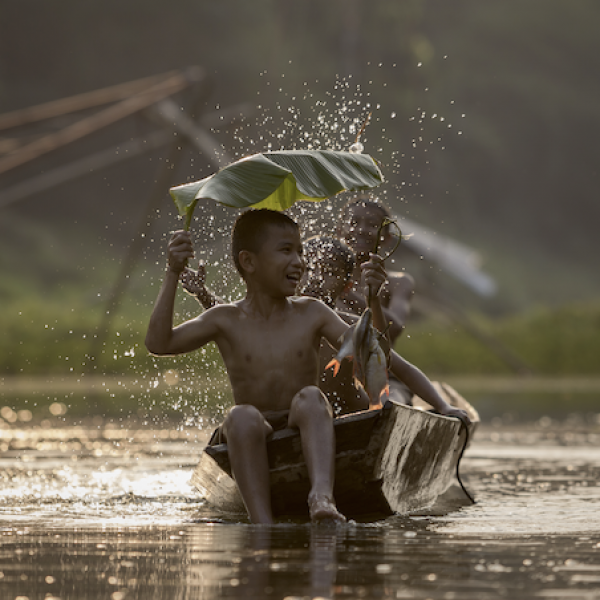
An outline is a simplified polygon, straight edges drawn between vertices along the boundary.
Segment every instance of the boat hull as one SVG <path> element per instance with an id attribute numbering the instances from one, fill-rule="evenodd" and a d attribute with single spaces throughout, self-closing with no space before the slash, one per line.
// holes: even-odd
<path id="1" fill-rule="evenodd" d="M 347 517 L 374 515 L 404 514 L 431 506 L 454 480 L 457 464 L 469 435 L 473 433 L 478 421 L 477 412 L 450 387 L 438 384 L 438 388 L 452 403 L 468 410 L 473 423 L 468 430 L 458 419 L 429 413 L 424 406 L 418 408 L 387 402 L 382 410 L 349 414 L 335 419 L 336 457 L 334 496 L 339 510 Z M 307 500 L 310 484 L 302 453 L 299 434 L 296 430 L 286 429 L 274 433 L 268 443 L 273 515 L 277 518 L 294 517 L 308 517 Z M 231 472 L 226 444 L 205 448 L 191 481 L 211 506 L 228 513 L 245 513 L 244 506 Z"/>

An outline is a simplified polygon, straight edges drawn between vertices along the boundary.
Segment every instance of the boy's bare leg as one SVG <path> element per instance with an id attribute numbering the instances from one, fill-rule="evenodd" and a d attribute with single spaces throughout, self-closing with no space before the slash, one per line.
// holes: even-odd
<path id="1" fill-rule="evenodd" d="M 338 512 L 333 497 L 333 492 L 335 461 L 335 435 L 333 427 L 333 416 L 331 406 L 319 388 L 315 386 L 310 386 L 301 390 L 292 401 L 288 423 L 290 427 L 299 428 L 303 452 L 311 483 L 311 489 L 308 499 L 310 515 L 313 522 L 328 520 L 339 522 L 345 521 L 345 517 Z"/>
<path id="2" fill-rule="evenodd" d="M 269 472 L 268 460 L 266 446 L 266 437 L 272 432 L 272 428 L 266 421 L 258 409 L 250 405 L 237 405 L 232 408 L 224 422 L 223 429 L 226 437 L 230 462 L 233 474 L 252 522 L 262 524 L 269 524 L 273 522 L 271 507 Z"/>

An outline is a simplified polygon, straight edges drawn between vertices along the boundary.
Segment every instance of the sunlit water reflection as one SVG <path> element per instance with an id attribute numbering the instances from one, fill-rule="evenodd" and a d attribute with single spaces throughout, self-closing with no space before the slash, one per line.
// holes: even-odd
<path id="1" fill-rule="evenodd" d="M 2 456 L 0 463 L 0 599 L 162 598 L 442 598 L 600 598 L 600 431 L 598 426 L 482 426 L 460 467 L 466 484 L 478 499 L 473 507 L 465 503 L 409 516 L 396 516 L 374 523 L 353 523 L 333 529 L 288 523 L 263 528 L 214 512 L 189 485 L 190 475 L 207 435 L 192 428 L 147 429 L 140 424 L 123 427 L 107 423 L 100 425 L 0 429 Z"/>

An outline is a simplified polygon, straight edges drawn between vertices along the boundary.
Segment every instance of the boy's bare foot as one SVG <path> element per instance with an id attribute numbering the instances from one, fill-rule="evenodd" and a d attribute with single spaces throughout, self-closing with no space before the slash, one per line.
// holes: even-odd
<path id="1" fill-rule="evenodd" d="M 346 518 L 340 513 L 338 511 L 332 498 L 324 494 L 315 494 L 311 493 L 308 498 L 308 502 L 310 517 L 313 523 L 327 522 L 338 523 L 342 523 L 346 521 Z"/>

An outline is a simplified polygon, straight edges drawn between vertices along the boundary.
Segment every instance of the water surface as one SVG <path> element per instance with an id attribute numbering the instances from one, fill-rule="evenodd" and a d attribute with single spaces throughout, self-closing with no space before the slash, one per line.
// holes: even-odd
<path id="1" fill-rule="evenodd" d="M 554 420 L 547 417 L 524 424 L 497 421 L 481 426 L 460 467 L 465 483 L 478 499 L 473 507 L 460 497 L 443 507 L 408 516 L 396 516 L 374 523 L 352 523 L 334 528 L 285 523 L 270 527 L 250 525 L 244 517 L 218 514 L 189 485 L 190 475 L 208 434 L 193 427 L 151 427 L 147 423 L 98 420 L 71 424 L 49 420 L 26 427 L 13 425 L 0 430 L 0 596 L 2 600 L 58 598 L 73 599 L 313 598 L 430 598 L 434 599 L 541 598 L 600 598 L 600 426 L 591 414 L 587 419 Z"/>

